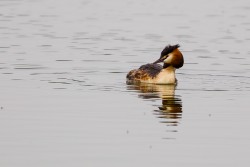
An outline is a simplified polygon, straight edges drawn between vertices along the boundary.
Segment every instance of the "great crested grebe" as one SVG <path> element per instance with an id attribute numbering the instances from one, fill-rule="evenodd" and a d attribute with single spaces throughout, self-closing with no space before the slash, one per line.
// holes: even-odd
<path id="1" fill-rule="evenodd" d="M 182 67 L 184 63 L 183 55 L 182 54 L 179 50 L 180 45 L 176 44 L 178 45 L 169 45 L 165 47 L 161 53 L 161 54 L 160 58 L 153 63 L 143 65 L 138 69 L 131 70 L 126 76 L 128 84 L 133 83 L 141 83 L 162 84 L 176 84 L 177 80 L 175 76 L 175 70 Z M 163 66 L 158 64 L 156 64 L 161 62 L 163 62 Z"/>

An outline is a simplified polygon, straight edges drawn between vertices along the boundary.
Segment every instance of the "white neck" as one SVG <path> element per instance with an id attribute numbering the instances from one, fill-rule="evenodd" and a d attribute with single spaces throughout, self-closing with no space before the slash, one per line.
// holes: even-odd
<path id="1" fill-rule="evenodd" d="M 175 68 L 171 66 L 168 67 L 161 70 L 161 71 L 156 78 L 156 83 L 159 84 L 175 84 L 176 82 L 175 72 Z"/>

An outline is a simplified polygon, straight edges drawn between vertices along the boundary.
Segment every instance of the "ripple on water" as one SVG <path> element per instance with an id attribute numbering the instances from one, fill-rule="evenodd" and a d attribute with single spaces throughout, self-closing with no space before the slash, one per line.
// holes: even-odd
<path id="1" fill-rule="evenodd" d="M 210 51 L 206 49 L 194 49 L 190 52 L 195 53 L 210 53 Z"/>
<path id="2" fill-rule="evenodd" d="M 102 60 L 98 59 L 86 59 L 81 61 L 86 62 L 101 62 L 99 63 L 104 62 L 110 62 L 108 63 L 112 62 L 110 63 L 119 62 L 116 60 L 110 60 L 100 59 Z"/>
<path id="3" fill-rule="evenodd" d="M 248 91 L 250 90 L 246 87 L 250 84 L 250 77 L 249 77 L 247 72 L 245 73 L 240 72 L 239 74 L 233 74 L 232 71 L 228 71 L 228 76 L 225 71 L 215 70 L 213 71 L 209 70 L 211 71 L 207 71 L 207 73 L 196 73 L 192 74 L 190 73 L 186 74 L 182 73 L 180 74 L 182 79 L 186 81 L 180 85 L 179 85 L 178 89 L 188 91 L 208 91 L 213 92 L 211 91 L 218 92 L 226 92 L 224 91 L 233 92 L 243 92 Z M 217 74 L 220 73 L 222 74 Z"/>
<path id="4" fill-rule="evenodd" d="M 46 69 L 47 67 L 42 66 L 38 64 L 14 64 L 13 67 L 14 65 L 14 69 L 23 70 L 32 70 L 35 69 L 33 70 L 38 69 Z"/>
<path id="5" fill-rule="evenodd" d="M 70 62 L 74 60 L 66 59 L 59 59 L 55 61 L 62 62 Z"/>
<path id="6" fill-rule="evenodd" d="M 193 39 L 195 37 L 191 35 L 181 34 L 179 35 L 174 35 L 178 38 L 183 39 Z"/>

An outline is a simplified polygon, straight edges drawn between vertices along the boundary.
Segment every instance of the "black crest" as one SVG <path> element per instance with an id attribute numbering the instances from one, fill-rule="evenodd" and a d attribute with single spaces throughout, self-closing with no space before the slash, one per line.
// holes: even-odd
<path id="1" fill-rule="evenodd" d="M 180 45 L 178 44 L 174 45 L 169 45 L 165 47 L 161 53 L 161 57 L 162 57 L 172 52 L 176 49 L 180 47 Z"/>

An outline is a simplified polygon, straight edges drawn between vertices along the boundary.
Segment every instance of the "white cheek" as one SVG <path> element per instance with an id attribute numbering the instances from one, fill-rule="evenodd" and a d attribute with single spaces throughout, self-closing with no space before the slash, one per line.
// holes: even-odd
<path id="1" fill-rule="evenodd" d="M 168 54 L 170 55 L 164 60 L 164 63 L 170 64 L 171 63 L 173 59 L 173 55 L 172 54 Z"/>

